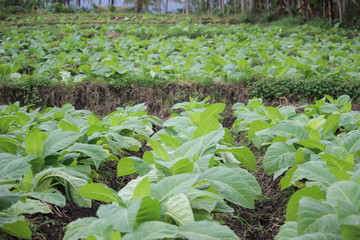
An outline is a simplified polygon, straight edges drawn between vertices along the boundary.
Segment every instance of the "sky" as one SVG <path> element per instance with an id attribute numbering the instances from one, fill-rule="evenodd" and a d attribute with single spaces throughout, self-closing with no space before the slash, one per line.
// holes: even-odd
<path id="1" fill-rule="evenodd" d="M 175 3 L 169 0 L 168 12 L 169 11 L 174 11 L 179 8 L 183 8 L 183 4 Z M 93 0 L 90 2 L 88 1 L 81 1 L 82 6 L 89 8 L 91 8 L 92 3 L 91 2 L 93 2 L 97 4 L 99 3 L 99 0 Z M 117 7 L 124 6 L 123 4 L 124 0 L 115 0 L 115 6 Z M 101 4 L 102 6 L 107 7 L 109 1 L 107 0 L 101 0 Z M 166 8 L 164 7 L 166 6 L 162 6 L 162 9 Z M 129 4 L 128 6 L 130 6 Z"/>

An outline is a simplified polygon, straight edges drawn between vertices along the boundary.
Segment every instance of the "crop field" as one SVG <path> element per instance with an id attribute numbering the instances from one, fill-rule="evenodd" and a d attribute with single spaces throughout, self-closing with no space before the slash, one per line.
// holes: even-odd
<path id="1" fill-rule="evenodd" d="M 0 104 L 0 239 L 129 240 L 186 239 L 197 240 L 273 239 L 278 240 L 360 240 L 360 111 L 354 110 L 360 98 L 360 31 L 333 27 L 325 28 L 311 24 L 295 26 L 235 24 L 235 19 L 161 15 L 97 14 L 17 16 L 1 21 L 0 38 Z M 68 90 L 84 88 L 89 98 L 96 98 L 99 103 L 112 102 L 119 105 L 109 112 L 77 107 L 76 96 L 73 105 L 54 101 L 41 104 L 43 91 L 55 90 L 50 95 L 80 95 L 84 93 Z M 240 88 L 247 93 L 246 100 L 234 92 L 222 98 L 197 94 L 191 90 L 196 84 L 224 92 Z M 142 95 L 152 95 L 157 111 L 150 111 L 142 96 L 121 103 L 108 92 L 108 88 L 126 97 L 147 89 Z M 157 95 L 156 89 L 171 88 L 177 84 L 188 92 L 187 101 L 179 101 L 165 109 L 176 95 Z M 307 99 L 315 100 L 311 103 L 287 101 Z M 12 91 L 16 94 L 10 98 L 5 94 Z M 91 92 L 89 86 L 102 89 Z M 215 99 L 227 99 L 221 103 Z"/>

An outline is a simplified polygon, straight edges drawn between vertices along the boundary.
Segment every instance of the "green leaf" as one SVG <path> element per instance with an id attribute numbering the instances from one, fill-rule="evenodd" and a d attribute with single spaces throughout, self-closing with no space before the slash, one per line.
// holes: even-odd
<path id="1" fill-rule="evenodd" d="M 126 157 L 125 158 L 121 158 L 118 162 L 117 167 L 117 176 L 119 176 L 119 177 L 128 175 L 132 174 L 136 172 L 133 159 Z"/>
<path id="2" fill-rule="evenodd" d="M 160 158 L 166 161 L 171 161 L 169 154 L 167 152 L 163 146 L 159 143 L 155 141 L 149 140 L 148 143 L 149 145 Z"/>
<path id="3" fill-rule="evenodd" d="M 254 155 L 250 149 L 246 147 L 238 147 L 234 148 L 219 148 L 221 149 L 216 151 L 219 152 L 229 152 L 233 154 L 235 158 L 247 168 L 251 170 L 255 170 L 256 166 L 256 159 Z"/>
<path id="4" fill-rule="evenodd" d="M 317 186 L 313 186 L 311 187 L 307 187 L 299 190 L 292 195 L 287 205 L 286 212 L 286 221 L 297 221 L 299 204 L 300 199 L 304 197 L 311 197 L 318 200 L 325 200 L 325 198 L 323 192 Z"/>
<path id="5" fill-rule="evenodd" d="M 25 195 L 30 196 L 37 199 L 53 204 L 60 207 L 65 207 L 66 203 L 66 200 L 64 196 L 56 189 L 50 188 L 51 189 L 47 189 L 41 192 L 30 192 L 25 194 Z"/>
<path id="6" fill-rule="evenodd" d="M 165 145 L 165 146 L 169 147 L 173 149 L 176 149 L 181 145 L 180 141 L 176 138 L 172 136 L 164 134 L 158 134 L 158 135 L 162 141 Z"/>
<path id="7" fill-rule="evenodd" d="M 46 205 L 40 201 L 38 200 L 29 199 L 25 199 L 25 201 L 19 201 L 13 205 L 11 206 L 11 210 L 15 211 L 16 213 L 20 215 L 25 214 L 30 214 L 41 213 L 45 214 L 52 213 L 51 209 Z"/>
<path id="8" fill-rule="evenodd" d="M 171 173 L 174 175 L 185 173 L 192 173 L 194 170 L 194 163 L 187 159 L 180 159 L 179 161 L 175 161 L 177 162 L 171 166 L 170 169 Z"/>
<path id="9" fill-rule="evenodd" d="M 348 152 L 349 154 L 353 153 L 357 153 L 360 149 L 360 131 L 352 131 L 348 136 L 344 137 L 343 142 L 344 147 Z"/>
<path id="10" fill-rule="evenodd" d="M 206 108 L 200 115 L 200 122 L 203 122 L 210 118 L 212 118 L 216 117 L 225 110 L 226 104 L 222 103 L 214 103 L 216 104 L 211 104 L 208 106 Z"/>
<path id="11" fill-rule="evenodd" d="M 297 236 L 297 222 L 288 222 L 288 220 L 285 224 L 280 227 L 280 230 L 277 236 L 275 236 L 275 240 L 287 240 L 291 239 L 296 236 Z"/>
<path id="12" fill-rule="evenodd" d="M 0 183 L 10 182 L 22 179 L 25 173 L 29 171 L 30 169 L 30 165 L 24 161 L 24 159 L 12 154 L 6 153 L 0 153 Z"/>
<path id="13" fill-rule="evenodd" d="M 337 217 L 332 207 L 326 203 L 310 198 L 305 197 L 301 199 L 299 203 L 298 220 L 298 232 L 300 236 L 307 233 L 315 233 L 319 232 L 324 233 L 331 233 L 335 234 L 340 232 L 340 227 L 338 222 Z"/>
<path id="14" fill-rule="evenodd" d="M 199 123 L 199 127 L 197 128 L 193 134 L 193 138 L 197 138 L 205 135 L 211 132 L 215 131 L 219 129 L 219 122 L 217 118 L 215 117 L 210 117 L 212 118 L 207 118 Z"/>
<path id="15" fill-rule="evenodd" d="M 261 191 L 260 187 L 253 176 L 246 171 L 240 169 L 237 171 L 230 168 L 222 167 L 215 167 L 209 169 L 202 173 L 199 180 L 207 181 L 225 198 L 229 201 L 244 207 L 249 208 L 254 208 L 254 201 L 258 196 L 254 193 Z"/>
<path id="16" fill-rule="evenodd" d="M 158 200 L 157 199 L 153 199 L 148 196 L 146 196 L 141 199 L 137 199 L 141 201 L 140 206 L 139 206 L 136 214 L 136 218 L 135 222 L 137 226 L 145 222 L 154 221 L 160 221 L 161 207 Z M 131 209 L 128 210 L 131 211 Z"/>
<path id="17" fill-rule="evenodd" d="M 24 239 L 31 239 L 31 236 L 32 234 L 28 223 L 24 221 L 17 221 L 15 222 L 6 224 L 1 226 L 0 229 L 9 234 L 16 237 Z"/>
<path id="18" fill-rule="evenodd" d="M 299 180 L 303 179 L 307 179 L 321 184 L 326 187 L 328 187 L 333 183 L 337 181 L 336 177 L 327 169 L 324 162 L 320 161 L 311 161 L 300 165 L 298 167 L 294 173 L 291 181 L 293 184 Z"/>
<path id="19" fill-rule="evenodd" d="M 324 152 L 325 150 L 325 145 L 320 143 L 321 142 L 305 139 L 307 140 L 303 140 L 296 143 L 299 144 L 310 150 L 314 150 L 313 149 L 317 151 L 318 153 L 320 149 L 321 152 Z"/>
<path id="20" fill-rule="evenodd" d="M 119 204 L 123 204 L 122 199 L 118 196 L 117 192 L 112 189 L 101 183 L 91 183 L 76 189 L 76 193 L 84 197 L 86 197 L 95 200 L 106 202 L 108 203 L 115 202 Z"/>
<path id="21" fill-rule="evenodd" d="M 322 136 L 324 136 L 329 132 L 335 132 L 335 131 L 338 127 L 338 126 L 340 119 L 341 115 L 339 114 L 332 114 L 332 115 L 328 117 L 324 125 L 322 133 Z"/>
<path id="22" fill-rule="evenodd" d="M 45 140 L 48 138 L 48 135 L 45 133 L 41 131 L 34 131 L 27 135 L 25 139 L 25 145 L 26 153 L 29 155 L 41 155 L 43 151 L 44 145 Z"/>
<path id="23" fill-rule="evenodd" d="M 185 224 L 194 222 L 194 215 L 191 208 L 189 200 L 183 193 L 170 197 L 166 203 L 167 213 L 178 225 L 183 225 Z"/>
<path id="24" fill-rule="evenodd" d="M 105 160 L 108 156 L 108 155 L 104 149 L 100 146 L 88 144 L 75 143 L 75 144 L 65 150 L 69 152 L 71 151 L 78 152 L 80 152 L 90 157 L 94 160 L 95 167 L 98 169 L 101 162 Z"/>
<path id="25" fill-rule="evenodd" d="M 23 195 L 19 193 L 15 193 L 8 191 L 10 192 L 0 192 L 0 210 L 6 209 L 10 207 L 20 199 Z"/>
<path id="26" fill-rule="evenodd" d="M 87 184 L 89 178 L 85 175 L 69 168 L 63 167 L 57 168 L 49 168 L 35 175 L 33 180 L 34 184 L 34 191 L 41 191 L 45 190 L 49 188 L 49 183 L 55 178 L 59 183 L 63 184 L 67 193 L 74 203 L 81 207 L 91 207 L 91 200 L 83 197 L 77 194 L 76 195 L 76 190 L 81 187 Z"/>
<path id="27" fill-rule="evenodd" d="M 189 223 L 179 227 L 179 234 L 189 239 L 204 240 L 239 240 L 239 239 L 235 233 L 227 226 L 223 226 L 218 223 L 214 222 L 204 221 L 199 221 L 201 222 L 197 222 Z"/>
<path id="28" fill-rule="evenodd" d="M 135 216 L 132 216 L 132 217 L 131 224 L 129 219 L 131 218 L 128 214 L 136 214 L 138 209 L 137 208 L 135 213 L 130 212 L 127 208 L 112 204 L 107 204 L 109 205 L 101 205 L 97 211 L 97 215 L 99 218 L 107 220 L 113 227 L 114 229 L 119 231 L 122 232 L 132 232 Z M 121 221 L 118 220 L 121 219 Z"/>
<path id="29" fill-rule="evenodd" d="M 85 239 L 90 236 L 94 236 L 97 239 L 104 239 L 102 240 L 108 239 L 110 240 L 114 230 L 111 224 L 107 221 L 103 219 L 99 219 L 92 217 L 90 218 L 81 218 L 77 220 L 72 222 L 68 225 L 66 227 L 66 231 L 63 240 L 72 240 Z"/>
<path id="30" fill-rule="evenodd" d="M 344 218 L 357 212 L 360 215 L 360 201 L 359 203 L 360 195 L 360 184 L 350 181 L 341 181 L 333 184 L 328 188 L 326 198 L 328 203 L 337 209 L 342 210 L 339 214 L 340 218 Z M 345 207 L 345 205 L 349 205 L 348 210 L 340 207 Z"/>
<path id="31" fill-rule="evenodd" d="M 165 201 L 168 198 L 173 195 L 186 192 L 194 185 L 198 178 L 198 174 L 190 173 L 184 173 L 186 174 L 181 174 L 167 177 L 163 179 L 157 183 L 151 186 L 152 190 L 152 195 L 158 199 L 161 202 Z"/>
<path id="32" fill-rule="evenodd" d="M 9 138 L 1 137 L 0 138 L 0 152 L 4 152 L 14 154 L 16 154 L 18 147 L 19 149 L 19 144 L 15 141 Z"/>
<path id="33" fill-rule="evenodd" d="M 267 150 L 263 160 L 265 173 L 272 174 L 276 173 L 274 177 L 278 177 L 290 167 L 294 165 L 295 152 L 294 148 L 282 142 L 276 142 L 270 146 Z"/>
<path id="34" fill-rule="evenodd" d="M 133 200 L 134 199 L 145 196 L 150 196 L 150 180 L 146 177 L 145 177 L 137 184 L 134 190 L 133 196 Z"/>
<path id="35" fill-rule="evenodd" d="M 176 226 L 167 223 L 156 221 L 149 221 L 151 222 L 147 222 L 143 223 L 138 227 L 130 234 L 125 235 L 125 237 L 123 237 L 123 240 L 150 240 L 169 239 L 175 239 L 178 233 L 178 230 Z"/>
<path id="36" fill-rule="evenodd" d="M 58 127 L 64 131 L 70 131 L 79 133 L 80 131 L 78 127 L 66 120 L 62 119 L 59 122 Z"/>
<path id="37" fill-rule="evenodd" d="M 271 120 L 272 122 L 276 122 L 278 120 L 284 120 L 285 118 L 281 113 L 278 108 L 272 107 L 265 107 L 265 110 L 268 112 L 266 113 Z"/>
<path id="38" fill-rule="evenodd" d="M 355 225 L 346 224 L 342 224 L 341 227 L 341 234 L 344 240 L 356 240 L 360 239 L 360 226 L 359 224 Z"/>
<path id="39" fill-rule="evenodd" d="M 44 146 L 44 153 L 43 151 L 44 156 L 47 156 L 58 151 L 63 150 L 75 142 L 80 136 L 80 134 L 75 132 L 63 132 L 60 130 L 56 130 L 52 132 L 51 132 L 48 139 L 45 141 Z"/>
<path id="40" fill-rule="evenodd" d="M 307 139 L 309 138 L 309 134 L 304 128 L 291 123 L 279 123 L 270 128 L 270 131 L 274 131 L 274 134 L 279 136 L 283 136 L 287 138 L 295 138 L 301 140 Z"/>

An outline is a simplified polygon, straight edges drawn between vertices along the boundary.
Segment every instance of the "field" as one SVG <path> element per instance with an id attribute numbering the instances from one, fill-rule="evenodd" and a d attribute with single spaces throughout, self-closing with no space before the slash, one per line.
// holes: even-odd
<path id="1" fill-rule="evenodd" d="M 276 24 L 266 25 L 238 24 L 237 19 L 162 15 L 99 14 L 12 16 L 1 22 L 0 40 L 0 237 L 6 239 L 114 239 L 136 240 L 145 239 L 257 239 L 296 240 L 321 239 L 354 240 L 360 238 L 360 113 L 356 111 L 360 95 L 360 31 L 325 26 L 319 22 L 297 25 Z"/>

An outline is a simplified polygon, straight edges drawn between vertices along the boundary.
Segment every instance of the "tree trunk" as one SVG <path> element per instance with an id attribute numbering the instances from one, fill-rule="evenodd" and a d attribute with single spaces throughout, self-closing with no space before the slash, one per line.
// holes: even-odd
<path id="1" fill-rule="evenodd" d="M 170 0 L 165 0 L 165 14 L 169 13 L 168 12 L 168 1 Z"/>
<path id="2" fill-rule="evenodd" d="M 242 14 L 246 9 L 245 4 L 246 3 L 245 0 L 241 0 L 241 10 Z"/>
<path id="3" fill-rule="evenodd" d="M 342 0 L 339 0 L 337 1 L 338 5 L 339 19 L 340 23 L 344 22 L 343 21 L 343 5 L 341 1 Z"/>

